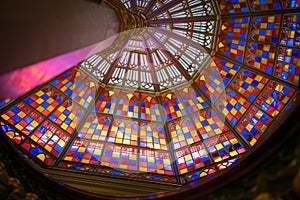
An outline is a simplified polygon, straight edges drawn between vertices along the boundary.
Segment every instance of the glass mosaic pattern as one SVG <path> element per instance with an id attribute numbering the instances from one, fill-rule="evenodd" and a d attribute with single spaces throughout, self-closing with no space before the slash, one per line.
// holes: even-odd
<path id="1" fill-rule="evenodd" d="M 248 6 L 247 5 L 246 0 L 233 0 L 235 1 L 227 0 L 218 0 L 218 5 L 221 11 L 221 14 L 232 14 L 245 13 L 249 12 Z"/>
<path id="2" fill-rule="evenodd" d="M 250 144 L 252 146 L 256 143 L 269 126 L 272 122 L 272 118 L 270 117 L 265 113 L 261 110 L 260 110 L 256 107 L 253 106 L 250 110 L 250 111 L 244 118 L 237 127 L 237 129 L 241 134 Z"/>
<path id="3" fill-rule="evenodd" d="M 251 8 L 255 11 L 272 10 L 281 10 L 281 8 L 280 1 L 278 0 L 250 0 L 251 4 Z"/>
<path id="4" fill-rule="evenodd" d="M 285 80 L 287 80 L 295 84 L 298 84 L 299 82 L 300 70 L 300 50 L 296 49 L 286 48 L 280 48 L 278 57 L 276 67 L 275 75 Z"/>
<path id="5" fill-rule="evenodd" d="M 38 111 L 44 115 L 47 116 L 64 100 L 64 96 L 51 87 L 49 86 L 47 86 L 33 95 L 24 100 L 26 101 L 25 102 L 36 109 Z"/>
<path id="6" fill-rule="evenodd" d="M 279 31 L 281 19 L 281 16 L 279 15 L 275 16 L 269 16 L 257 17 L 253 19 L 252 27 L 251 32 L 251 37 L 254 41 L 255 40 L 262 42 L 267 42 L 274 43 L 276 44 L 279 40 Z"/>
<path id="7" fill-rule="evenodd" d="M 174 149 L 177 149 L 194 143 L 200 141 L 200 138 L 197 132 L 195 127 L 190 119 L 185 119 L 181 121 L 177 121 L 170 124 L 169 125 L 170 132 L 172 137 L 172 141 L 174 145 Z"/>
<path id="8" fill-rule="evenodd" d="M 13 107 L 0 116 L 12 125 L 26 135 L 29 135 L 43 120 L 43 118 L 35 112 L 33 111 L 27 106 L 23 103 L 20 103 Z"/>
<path id="9" fill-rule="evenodd" d="M 283 45 L 292 46 L 300 46 L 300 33 L 299 29 L 300 25 L 300 14 L 295 14 L 293 15 L 284 15 L 284 19 L 283 24 L 282 34 L 280 43 Z"/>
<path id="10" fill-rule="evenodd" d="M 65 102 L 54 111 L 52 115 L 49 116 L 49 119 L 57 125 L 61 127 L 61 128 L 65 130 L 70 134 L 72 134 L 75 129 L 77 124 L 79 123 L 83 116 L 84 112 L 85 112 L 83 108 L 82 108 L 78 105 L 70 100 L 66 100 Z"/>
<path id="11" fill-rule="evenodd" d="M 100 160 L 100 156 L 103 150 L 103 143 L 91 141 L 87 141 L 78 139 L 75 139 L 70 148 L 67 152 L 64 158 L 65 161 L 69 161 L 83 163 L 87 164 L 98 165 Z"/>
<path id="12" fill-rule="evenodd" d="M 262 44 L 254 43 L 250 43 L 248 47 L 247 56 L 247 63 L 253 67 L 257 69 L 259 69 L 270 74 L 272 74 L 275 60 L 276 47 L 272 45 Z"/>
<path id="13" fill-rule="evenodd" d="M 214 58 L 214 61 L 217 67 L 213 69 L 216 76 L 220 76 L 219 75 L 223 78 L 223 83 L 227 85 L 227 83 L 228 85 L 239 70 L 240 68 L 241 67 L 225 60 L 217 59 L 219 58 Z"/>
<path id="14" fill-rule="evenodd" d="M 162 120 L 161 112 L 160 109 L 160 105 L 157 100 L 157 98 L 153 96 L 145 95 L 142 94 L 142 101 L 140 105 L 141 105 L 140 107 L 141 119 L 146 120 L 156 121 L 161 122 Z"/>
<path id="15" fill-rule="evenodd" d="M 151 148 L 152 149 L 167 150 L 167 143 L 165 137 L 165 132 L 162 124 L 142 123 L 140 127 L 140 146 L 143 147 Z"/>
<path id="16" fill-rule="evenodd" d="M 242 62 L 243 60 L 244 53 L 246 44 L 247 43 L 243 40 L 231 38 L 221 38 L 220 36 L 218 46 L 219 53 L 220 52 L 226 56 L 239 61 Z"/>
<path id="17" fill-rule="evenodd" d="M 264 145 L 264 137 L 271 136 L 273 127 L 296 102 L 299 92 L 300 60 L 300 16 L 298 0 L 217 0 L 186 0 L 182 1 L 168 0 L 121 0 L 125 7 L 135 13 L 139 12 L 146 16 L 149 28 L 136 34 L 132 34 L 117 48 L 108 53 L 99 52 L 20 97 L 0 105 L 0 131 L 27 156 L 38 163 L 70 170 L 80 170 L 109 177 L 136 178 L 148 181 L 183 184 L 200 179 L 205 178 L 231 167 L 240 157 L 245 156 L 257 145 Z"/>
<path id="18" fill-rule="evenodd" d="M 62 131 L 57 128 L 49 122 L 47 121 L 42 124 L 42 125 L 38 127 L 38 129 L 34 132 L 30 136 L 31 139 L 42 147 L 53 155 L 57 157 L 62 151 L 66 143 L 69 139 L 69 136 Z"/>
<path id="19" fill-rule="evenodd" d="M 107 144 L 103 150 L 103 156 L 101 161 L 101 165 L 106 166 L 107 166 L 118 169 L 134 170 L 135 172 L 137 169 L 137 149 L 135 148 L 122 146 L 118 146 L 113 144 Z"/>
<path id="20" fill-rule="evenodd" d="M 150 150 L 146 150 L 142 149 L 140 150 L 139 165 L 139 171 L 142 172 L 147 172 L 156 173 L 160 174 L 173 175 L 173 171 L 171 167 L 171 162 L 170 157 L 168 152 L 162 152 Z"/>
<path id="21" fill-rule="evenodd" d="M 100 116 L 94 115 L 90 115 L 87 119 L 82 128 L 78 133 L 78 136 L 79 138 L 88 139 L 99 141 L 105 141 L 108 134 L 109 128 L 111 124 L 111 118 L 109 117 Z"/>
<path id="22" fill-rule="evenodd" d="M 212 138 L 205 141 L 205 146 L 206 144 L 209 153 L 214 161 L 214 162 L 218 162 L 224 160 L 228 159 L 227 158 L 236 156 L 245 152 L 245 150 L 243 146 L 242 146 L 234 135 L 234 134 L 230 132 L 223 135 Z"/>
<path id="23" fill-rule="evenodd" d="M 250 71 L 244 70 L 242 70 L 238 76 L 237 75 L 233 82 L 232 87 L 246 98 L 246 99 L 251 101 L 252 103 L 260 93 L 261 91 L 268 82 L 268 79 L 262 76 Z"/>
<path id="24" fill-rule="evenodd" d="M 88 108 L 89 104 L 93 101 L 97 88 L 97 87 L 96 83 L 89 78 L 83 73 L 82 73 L 75 68 L 74 69 L 69 72 L 68 72 L 61 76 L 57 79 L 53 81 L 52 82 L 52 86 L 53 85 L 67 95 L 73 100 L 75 101 L 85 108 Z"/>
<path id="25" fill-rule="evenodd" d="M 250 105 L 250 102 L 248 101 L 236 92 L 228 89 L 227 92 L 227 101 L 220 101 L 219 103 L 219 107 L 223 112 L 226 117 L 230 122 L 231 124 L 236 125 L 239 120 L 241 119 L 242 115 L 246 112 Z"/>
<path id="26" fill-rule="evenodd" d="M 220 35 L 226 35 L 226 36 L 239 38 L 246 39 L 247 35 L 248 26 L 249 20 L 249 18 L 237 18 L 239 19 L 234 19 L 226 20 L 222 21 L 222 24 L 220 28 Z"/>

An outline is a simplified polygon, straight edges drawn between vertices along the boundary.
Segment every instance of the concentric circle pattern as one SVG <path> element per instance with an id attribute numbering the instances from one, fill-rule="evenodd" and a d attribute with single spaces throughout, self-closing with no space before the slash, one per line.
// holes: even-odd
<path id="1" fill-rule="evenodd" d="M 52 167 L 86 171 L 99 175 L 118 176 L 169 183 L 184 184 L 207 178 L 228 168 L 257 145 L 262 145 L 261 139 L 272 134 L 272 127 L 290 108 L 299 90 L 300 62 L 300 20 L 299 1 L 291 0 L 234 0 L 118 0 L 105 2 L 119 13 L 123 13 L 122 30 L 111 47 L 90 57 L 49 82 L 24 95 L 24 98 L 9 104 L 1 110 L 1 127 L 3 132 L 16 143 L 20 150 L 37 162 Z"/>

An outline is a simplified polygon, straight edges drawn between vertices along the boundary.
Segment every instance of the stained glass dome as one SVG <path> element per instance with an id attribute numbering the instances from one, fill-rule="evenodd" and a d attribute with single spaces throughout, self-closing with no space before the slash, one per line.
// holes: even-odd
<path id="1" fill-rule="evenodd" d="M 120 33 L 112 46 L 92 56 L 58 76 L 9 103 L 1 107 L 1 131 L 13 141 L 21 152 L 45 168 L 88 172 L 96 176 L 120 177 L 138 181 L 161 182 L 179 185 L 198 183 L 222 172 L 236 163 L 240 158 L 245 157 L 272 135 L 274 125 L 294 106 L 299 89 L 300 61 L 300 2 L 295 0 L 235 0 L 116 0 L 104 2 L 116 10 L 121 20 Z"/>

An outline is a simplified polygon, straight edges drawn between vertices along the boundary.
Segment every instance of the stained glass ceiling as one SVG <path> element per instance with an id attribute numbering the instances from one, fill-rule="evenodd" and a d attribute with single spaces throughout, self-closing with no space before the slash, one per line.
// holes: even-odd
<path id="1" fill-rule="evenodd" d="M 48 166 L 66 169 L 82 170 L 97 174 L 127 177 L 146 180 L 185 184 L 223 171 L 249 152 L 257 145 L 261 145 L 261 139 L 272 134 L 272 126 L 291 108 L 299 90 L 300 60 L 300 2 L 292 0 L 253 0 L 219 1 L 203 0 L 122 0 L 120 1 L 109 1 L 131 20 L 115 42 L 111 48 L 90 57 L 59 76 L 35 89 L 5 106 L 1 110 L 1 131 L 14 141 L 23 153 L 29 155 L 37 162 Z"/>

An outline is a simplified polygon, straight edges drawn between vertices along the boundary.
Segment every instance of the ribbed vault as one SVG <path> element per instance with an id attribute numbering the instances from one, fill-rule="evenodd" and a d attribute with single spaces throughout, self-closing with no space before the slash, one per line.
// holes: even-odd
<path id="1" fill-rule="evenodd" d="M 269 2 L 254 0 L 245 1 L 207 0 L 115 0 L 105 2 L 116 10 L 121 22 L 120 33 L 111 47 L 90 57 L 66 72 L 2 108 L 1 123 L 3 132 L 16 143 L 25 154 L 29 154 L 37 162 L 49 167 L 84 171 L 94 175 L 126 177 L 132 179 L 182 185 L 199 180 L 203 180 L 228 168 L 240 158 L 245 157 L 274 132 L 273 127 L 295 103 L 299 88 L 300 62 L 300 31 L 299 2 L 273 0 Z"/>

